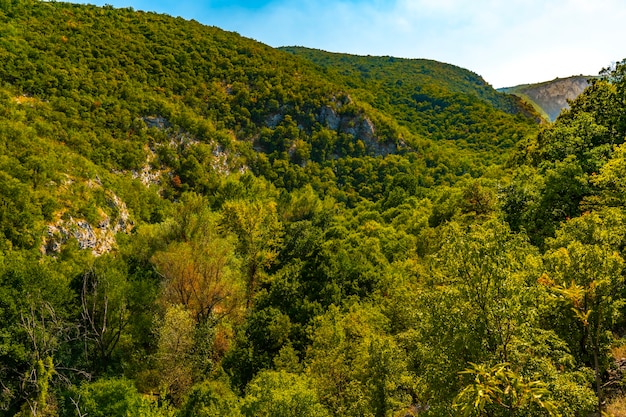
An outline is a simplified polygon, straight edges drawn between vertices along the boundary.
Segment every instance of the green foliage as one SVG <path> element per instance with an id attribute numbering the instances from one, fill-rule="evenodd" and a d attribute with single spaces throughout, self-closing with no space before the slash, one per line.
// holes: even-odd
<path id="1" fill-rule="evenodd" d="M 537 168 L 537 172 L 543 177 L 541 182 L 524 180 L 519 184 L 513 183 L 509 197 L 512 204 L 507 208 L 507 214 L 528 231 L 535 243 L 542 245 L 545 238 L 553 236 L 560 222 L 580 215 L 588 208 L 605 204 L 616 205 L 614 169 L 619 169 L 620 149 L 625 133 L 621 112 L 624 103 L 620 101 L 624 93 L 623 62 L 612 69 L 604 71 L 601 78 L 593 80 L 590 87 L 571 103 L 571 109 L 563 113 L 554 124 L 546 128 L 535 138 L 522 142 L 516 158 L 523 163 Z M 530 187 L 531 192 L 519 192 Z M 527 171 L 526 166 L 519 169 Z"/>
<path id="2" fill-rule="evenodd" d="M 545 414 L 551 416 L 559 416 L 558 410 L 559 404 L 548 399 L 550 394 L 544 382 L 527 380 L 511 370 L 509 364 L 503 363 L 488 368 L 484 365 L 472 364 L 471 368 L 462 372 L 475 381 L 461 391 L 455 401 L 455 405 L 464 416 L 477 415 L 497 415 L 493 413 L 504 415 L 539 415 L 537 411 L 531 411 L 533 404 L 545 410 Z"/>
<path id="3" fill-rule="evenodd" d="M 308 372 L 314 379 L 322 402 L 334 415 L 347 416 L 367 415 L 386 416 L 397 412 L 410 404 L 415 383 L 415 378 L 408 369 L 405 355 L 393 338 L 384 334 L 386 323 L 385 317 L 371 307 L 363 306 L 355 306 L 343 315 L 337 308 L 331 307 L 326 314 L 317 318 L 314 328 L 310 347 L 307 351 L 306 364 Z"/>
<path id="4" fill-rule="evenodd" d="M 218 380 L 216 381 L 206 381 L 193 387 L 189 393 L 187 398 L 181 407 L 178 415 L 181 417 L 213 417 L 228 416 L 239 417 L 243 415 L 240 410 L 241 406 L 241 401 L 239 397 L 235 395 L 228 385 L 222 381 Z"/>
<path id="5" fill-rule="evenodd" d="M 354 94 L 375 108 L 384 110 L 402 125 L 421 136 L 441 141 L 451 141 L 461 149 L 469 149 L 494 156 L 491 151 L 496 147 L 508 148 L 512 146 L 516 138 L 522 138 L 533 131 L 532 122 L 515 124 L 517 128 L 511 129 L 515 114 L 533 114 L 514 96 L 497 93 L 478 75 L 454 66 L 424 59 L 409 60 L 390 57 L 363 57 L 331 53 L 299 47 L 281 48 L 298 56 L 303 56 L 322 66 L 331 74 L 354 88 Z"/>
<path id="6" fill-rule="evenodd" d="M 567 342 L 557 336 L 553 330 L 548 330 L 534 327 L 521 339 L 514 339 L 511 345 L 511 362 L 516 364 L 515 370 L 523 377 L 542 382 L 549 393 L 546 398 L 551 398 L 558 406 L 558 413 L 563 416 L 573 416 L 584 415 L 593 411 L 596 407 L 598 402 L 593 387 L 593 372 L 590 368 L 579 367 L 574 357 L 570 352 Z"/>
<path id="7" fill-rule="evenodd" d="M 64 366 L 72 360 L 70 347 L 67 343 L 76 333 L 76 324 L 73 320 L 76 304 L 68 280 L 62 273 L 73 272 L 55 261 L 41 262 L 31 258 L 30 252 L 16 251 L 0 255 L 0 309 L 3 319 L 0 329 L 0 355 L 1 361 L 0 374 L 4 386 L 0 401 L 0 409 L 14 414 L 21 408 L 27 412 L 32 408 L 44 412 L 47 404 L 52 410 L 56 399 L 53 388 L 57 372 L 55 368 Z"/>
<path id="8" fill-rule="evenodd" d="M 576 332 L 570 331 L 571 335 L 576 337 L 568 340 L 567 335 L 562 336 L 570 342 L 572 350 L 578 354 L 584 362 L 594 369 L 596 376 L 596 392 L 600 405 L 604 399 L 601 380 L 601 374 L 610 366 L 607 362 L 607 351 L 611 341 L 607 333 L 619 319 L 623 301 L 622 293 L 624 260 L 614 248 L 620 246 L 621 232 L 611 233 L 612 221 L 605 221 L 595 212 L 573 220 L 557 232 L 557 238 L 548 241 L 551 248 L 545 255 L 546 262 L 550 276 L 544 276 L 545 283 L 561 302 L 565 303 L 573 314 L 574 320 L 573 326 L 578 328 Z"/>
<path id="9" fill-rule="evenodd" d="M 238 252 L 243 260 L 243 273 L 246 283 L 246 306 L 250 307 L 259 282 L 265 269 L 271 266 L 277 256 L 277 249 L 280 245 L 282 240 L 282 228 L 277 216 L 275 203 L 271 202 L 266 203 L 259 201 L 248 202 L 240 201 L 232 201 L 224 204 L 222 223 L 223 227 L 238 236 Z"/>
<path id="10" fill-rule="evenodd" d="M 195 323 L 190 312 L 181 305 L 173 305 L 166 310 L 163 322 L 159 327 L 159 337 L 157 355 L 159 374 L 163 385 L 163 389 L 175 402 L 180 403 L 181 399 L 192 385 L 192 362 L 191 357 L 193 346 L 193 335 Z"/>
<path id="11" fill-rule="evenodd" d="M 139 394 L 131 381 L 123 378 L 113 378 L 111 379 L 103 379 L 89 383 L 85 383 L 69 394 L 69 399 L 73 406 L 77 417 L 86 415 L 100 417 L 122 416 L 145 417 L 172 417 L 176 414 L 168 405 L 159 405 L 154 401 L 144 398 Z"/>
<path id="12" fill-rule="evenodd" d="M 469 304 L 477 334 L 483 334 L 482 348 L 487 352 L 498 355 L 504 361 L 508 361 L 509 342 L 515 333 L 528 322 L 529 312 L 536 296 L 530 286 L 532 275 L 540 266 L 540 261 L 534 248 L 527 243 L 521 235 L 512 235 L 507 226 L 498 221 L 490 221 L 481 226 L 476 225 L 465 231 L 455 224 L 449 225 L 442 249 L 438 254 L 444 265 L 443 282 L 457 282 L 461 300 Z"/>
<path id="13" fill-rule="evenodd" d="M 581 416 L 600 410 L 613 361 L 609 347 L 623 342 L 624 209 L 625 62 L 608 70 L 553 124 L 539 131 L 532 114 L 514 98 L 496 92 L 475 73 L 434 61 L 352 56 L 295 48 L 280 51 L 197 22 L 129 9 L 22 0 L 0 2 L 0 393 L 0 414 L 171 416 L 175 415 L 362 416 L 489 414 L 545 415 L 555 411 L 564 416 Z"/>
<path id="14" fill-rule="evenodd" d="M 82 324 L 82 336 L 85 341 L 85 355 L 93 364 L 94 369 L 103 372 L 113 365 L 112 360 L 120 343 L 124 340 L 124 336 L 131 321 L 132 313 L 131 295 L 133 288 L 133 284 L 129 279 L 125 264 L 116 259 L 102 257 L 97 259 L 91 268 L 78 277 L 75 283 L 80 300 Z"/>
<path id="15" fill-rule="evenodd" d="M 263 371 L 249 383 L 246 389 L 246 395 L 243 400 L 242 408 L 244 416 L 283 417 L 294 417 L 298 416 L 313 417 L 324 417 L 330 415 L 318 400 L 315 390 L 311 386 L 311 382 L 305 377 L 283 371 Z"/>

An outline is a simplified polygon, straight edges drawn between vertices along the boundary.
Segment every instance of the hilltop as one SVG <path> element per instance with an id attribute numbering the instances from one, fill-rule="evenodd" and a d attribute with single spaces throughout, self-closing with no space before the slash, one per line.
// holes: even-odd
<path id="1" fill-rule="evenodd" d="M 402 125 L 425 137 L 440 141 L 449 141 L 464 149 L 493 149 L 511 147 L 514 142 L 505 142 L 516 135 L 511 131 L 507 134 L 500 134 L 503 129 L 507 130 L 524 119 L 537 120 L 537 114 L 516 96 L 497 92 L 477 74 L 456 66 L 426 59 L 406 59 L 390 57 L 360 56 L 335 53 L 300 47 L 285 47 L 280 49 L 305 58 L 324 68 L 333 79 L 340 80 L 354 89 L 359 98 L 376 108 L 385 111 Z M 516 116 L 523 117 L 514 122 Z"/>

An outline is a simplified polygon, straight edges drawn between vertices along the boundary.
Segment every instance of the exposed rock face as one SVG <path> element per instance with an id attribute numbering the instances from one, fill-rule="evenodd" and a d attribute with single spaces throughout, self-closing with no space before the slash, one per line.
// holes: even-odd
<path id="1" fill-rule="evenodd" d="M 148 128 L 156 128 L 162 130 L 169 128 L 171 126 L 169 122 L 166 118 L 159 116 L 146 116 L 142 118 L 144 122 Z"/>
<path id="2" fill-rule="evenodd" d="M 395 143 L 388 142 L 382 144 L 376 134 L 376 129 L 374 123 L 361 111 L 352 109 L 347 112 L 342 111 L 345 106 L 353 103 L 351 98 L 347 95 L 339 95 L 331 98 L 330 103 L 321 107 L 316 116 L 316 121 L 332 130 L 352 136 L 356 140 L 361 140 L 371 154 L 378 156 L 385 155 L 397 152 L 397 147 Z M 265 126 L 274 129 L 284 120 L 285 115 L 279 111 L 278 113 L 273 113 L 265 118 Z M 296 148 L 294 143 L 288 151 L 291 156 L 294 153 Z M 256 147 L 256 151 L 263 151 L 262 147 Z M 297 125 L 300 130 L 304 129 L 302 125 Z"/>
<path id="3" fill-rule="evenodd" d="M 274 113 L 276 114 L 272 114 L 266 118 L 265 122 L 268 127 L 272 128 L 276 128 L 281 121 L 283 120 L 283 115 L 279 113 Z"/>
<path id="4" fill-rule="evenodd" d="M 140 171 L 132 170 L 132 177 L 141 181 L 144 186 L 148 187 L 151 185 L 159 185 L 163 174 L 163 170 L 155 169 L 152 164 L 156 157 L 155 150 L 148 146 L 146 146 L 147 154 L 147 158 L 145 162 Z"/>
<path id="5" fill-rule="evenodd" d="M 160 184 L 163 177 L 172 174 L 171 170 L 166 167 L 154 168 L 153 163 L 157 159 L 156 154 L 159 147 L 168 147 L 175 150 L 180 154 L 185 153 L 189 148 L 202 143 L 198 139 L 191 134 L 181 129 L 173 129 L 171 123 L 165 118 L 161 116 L 146 116 L 142 118 L 147 128 L 153 128 L 165 131 L 170 141 L 163 143 L 156 142 L 152 144 L 147 153 L 148 157 L 141 171 L 132 171 L 133 178 L 139 178 L 143 184 L 147 186 Z M 210 164 L 213 169 L 219 173 L 225 175 L 231 173 L 232 154 L 219 143 L 217 141 L 211 140 L 202 142 L 211 147 L 213 159 Z M 281 121 L 283 116 L 280 113 L 267 120 L 268 125 L 273 123 L 274 128 Z M 239 166 L 239 172 L 244 172 L 248 168 L 245 166 Z"/>
<path id="6" fill-rule="evenodd" d="M 214 158 L 211 164 L 213 170 L 223 175 L 227 175 L 230 171 L 228 161 L 229 157 L 228 153 L 223 150 L 222 146 L 215 144 L 213 148 L 212 154 Z"/>
<path id="7" fill-rule="evenodd" d="M 574 100 L 590 85 L 588 80 L 594 77 L 582 76 L 575 76 L 536 84 L 521 85 L 514 87 L 505 88 L 498 90 L 517 95 L 533 102 L 545 112 L 552 122 L 556 119 L 563 109 L 569 109 L 569 105 L 568 100 Z"/>
<path id="8" fill-rule="evenodd" d="M 60 219 L 57 223 L 48 226 L 48 231 L 41 249 L 42 252 L 48 255 L 52 255 L 61 251 L 63 245 L 73 237 L 77 240 L 79 248 L 85 250 L 91 250 L 94 255 L 98 256 L 111 251 L 114 247 L 116 242 L 115 237 L 118 233 L 129 233 L 132 229 L 134 225 L 125 204 L 119 197 L 109 191 L 107 201 L 115 216 L 111 217 L 102 212 L 102 217 L 95 228 L 86 219 L 74 219 L 71 215 L 66 219 Z"/>
<path id="9" fill-rule="evenodd" d="M 320 123 L 324 124 L 330 129 L 353 136 L 355 139 L 363 141 L 368 150 L 377 156 L 381 155 L 383 156 L 397 152 L 397 146 L 393 143 L 383 143 L 379 141 L 374 124 L 368 117 L 362 114 L 352 115 L 343 115 L 337 110 L 330 106 L 323 106 L 318 114 L 317 119 Z M 350 103 L 351 99 L 347 97 L 342 100 L 334 100 L 334 103 L 339 110 L 345 103 Z"/>
<path id="10" fill-rule="evenodd" d="M 323 106 L 317 119 L 322 123 L 327 125 L 330 129 L 335 130 L 339 130 L 341 122 L 341 118 L 334 109 L 329 106 Z"/>
<path id="11" fill-rule="evenodd" d="M 150 164 L 150 162 L 146 162 L 143 167 L 141 171 L 133 171 L 132 174 L 133 178 L 139 179 L 145 186 L 156 185 L 161 184 L 162 171 L 154 169 Z"/>

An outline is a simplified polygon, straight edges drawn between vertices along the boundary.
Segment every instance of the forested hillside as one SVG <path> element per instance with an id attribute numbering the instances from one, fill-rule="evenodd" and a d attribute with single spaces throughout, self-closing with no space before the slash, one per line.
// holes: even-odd
<path id="1" fill-rule="evenodd" d="M 480 158 L 491 163 L 504 161 L 497 156 L 503 154 L 496 150 L 511 148 L 524 134 L 520 129 L 526 118 L 538 120 L 538 115 L 516 96 L 499 93 L 475 73 L 455 66 L 425 59 L 403 59 L 391 57 L 363 57 L 332 53 L 299 47 L 286 47 L 281 49 L 306 58 L 323 67 L 326 73 L 348 85 L 360 99 L 392 116 L 399 124 L 424 137 L 446 142 L 451 145 L 481 153 Z"/>
<path id="2" fill-rule="evenodd" d="M 537 115 L 514 97 L 499 93 L 471 71 L 433 61 L 340 55 L 298 48 L 278 50 L 197 22 L 141 11 L 28 0 L 0 0 L 0 414 L 27 416 L 523 416 L 585 416 L 599 410 L 623 416 L 624 329 L 625 167 L 626 61 L 604 72 L 552 125 L 539 127 Z"/>

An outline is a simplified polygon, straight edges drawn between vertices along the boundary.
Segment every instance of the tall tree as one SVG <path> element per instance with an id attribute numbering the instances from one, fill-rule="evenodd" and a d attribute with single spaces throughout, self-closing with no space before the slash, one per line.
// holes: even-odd
<path id="1" fill-rule="evenodd" d="M 227 201 L 223 207 L 222 225 L 227 230 L 235 234 L 238 238 L 237 251 L 242 259 L 242 268 L 246 283 L 246 303 L 247 309 L 251 307 L 254 295 L 265 269 L 271 266 L 277 258 L 282 241 L 283 230 L 277 214 L 276 203 L 256 200 L 252 201 Z"/>
<path id="2" fill-rule="evenodd" d="M 623 223 L 610 218 L 611 213 L 616 214 L 614 210 L 606 212 L 604 216 L 592 212 L 570 221 L 559 230 L 556 237 L 548 242 L 550 248 L 544 256 L 548 273 L 541 280 L 568 307 L 578 331 L 569 330 L 563 337 L 569 340 L 572 350 L 578 353 L 583 361 L 594 369 L 596 394 L 598 398 L 598 409 L 602 410 L 604 399 L 602 375 L 608 366 L 606 359 L 607 350 L 611 342 L 610 332 L 619 314 L 623 302 L 624 260 L 616 248 L 622 246 L 624 240 Z M 618 218 L 623 219 L 618 213 Z M 578 341 L 571 338 L 577 337 Z"/>
<path id="3" fill-rule="evenodd" d="M 453 223 L 448 226 L 445 234 L 443 247 L 435 256 L 441 268 L 440 277 L 442 285 L 452 285 L 459 290 L 459 302 L 470 311 L 475 329 L 474 337 L 480 338 L 484 353 L 497 356 L 501 362 L 509 362 L 509 347 L 512 340 L 522 327 L 529 325 L 528 317 L 532 317 L 533 291 L 531 286 L 533 269 L 538 269 L 541 261 L 535 248 L 521 235 L 512 233 L 508 227 L 499 220 L 491 220 L 482 225 L 475 224 L 466 228 Z"/>
<path id="4" fill-rule="evenodd" d="M 131 289 L 125 265 L 113 256 L 105 256 L 97 259 L 93 266 L 83 273 L 79 283 L 80 291 L 82 327 L 81 332 L 85 343 L 86 355 L 92 362 L 94 369 L 100 372 L 105 371 L 109 365 L 113 354 L 130 322 L 131 314 L 129 299 Z"/>

